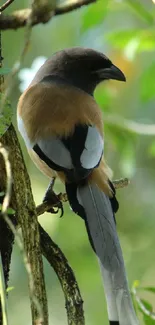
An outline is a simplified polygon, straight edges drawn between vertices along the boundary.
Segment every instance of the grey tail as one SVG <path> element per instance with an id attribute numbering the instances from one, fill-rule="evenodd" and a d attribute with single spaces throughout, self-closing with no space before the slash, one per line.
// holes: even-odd
<path id="1" fill-rule="evenodd" d="M 139 323 L 136 317 L 131 298 L 128 286 L 122 253 L 116 229 L 115 219 L 110 201 L 108 197 L 94 184 L 88 183 L 77 187 L 75 184 L 66 185 L 66 189 L 71 206 L 75 212 L 81 216 L 85 221 L 88 234 L 91 244 L 98 258 L 101 270 L 104 286 L 108 312 L 109 322 L 110 325 L 138 325 Z"/>

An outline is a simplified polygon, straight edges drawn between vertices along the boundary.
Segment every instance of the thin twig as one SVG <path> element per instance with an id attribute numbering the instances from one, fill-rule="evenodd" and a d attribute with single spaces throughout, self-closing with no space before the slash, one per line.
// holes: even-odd
<path id="1" fill-rule="evenodd" d="M 12 2 L 14 2 L 14 0 L 7 0 L 0 8 L 0 12 L 4 11 L 7 7 L 9 7 Z"/>
<path id="2" fill-rule="evenodd" d="M 6 291 L 4 275 L 3 271 L 3 267 L 1 255 L 0 253 L 0 301 L 2 308 L 2 317 L 3 325 L 8 325 L 8 321 L 7 308 L 7 302 Z"/>
<path id="3" fill-rule="evenodd" d="M 9 160 L 9 156 L 8 152 L 0 142 L 0 152 L 2 155 L 4 159 L 6 171 L 7 178 L 6 181 L 6 193 L 3 202 L 2 206 L 2 210 L 1 211 L 4 217 L 7 215 L 7 209 L 8 209 L 11 197 L 12 183 L 12 179 L 11 166 Z"/>
<path id="4" fill-rule="evenodd" d="M 139 307 L 144 314 L 148 316 L 152 319 L 155 320 L 155 312 L 153 312 L 147 309 L 140 298 L 137 293 L 137 291 L 135 287 L 132 288 L 132 293 L 135 298 L 136 301 Z"/>
<path id="5" fill-rule="evenodd" d="M 57 203 L 52 203 L 48 201 L 45 201 L 36 207 L 36 212 L 38 217 L 39 216 L 46 212 L 52 208 L 56 208 L 57 207 Z M 128 178 L 122 178 L 118 180 L 113 180 L 112 182 L 115 188 L 116 189 L 123 188 L 128 186 L 130 182 Z M 61 193 L 57 195 L 58 201 L 64 202 L 63 203 L 68 201 L 67 194 L 65 193 Z"/>
<path id="6" fill-rule="evenodd" d="M 6 192 L 4 200 L 3 199 L 2 209 L 1 213 L 6 223 L 7 223 L 15 237 L 18 246 L 23 257 L 24 265 L 27 272 L 29 284 L 31 298 L 38 312 L 39 317 L 38 318 L 38 324 L 42 324 L 43 322 L 43 315 L 41 307 L 36 297 L 35 296 L 34 286 L 33 275 L 32 275 L 30 263 L 29 264 L 28 258 L 24 249 L 24 246 L 22 238 L 18 231 L 17 231 L 15 227 L 10 219 L 7 214 L 7 210 L 9 206 L 11 196 L 12 180 L 11 164 L 10 164 L 8 151 L 4 148 L 2 144 L 0 144 L 0 152 L 2 155 L 5 163 L 6 173 L 7 184 L 6 185 Z"/>
<path id="7" fill-rule="evenodd" d="M 7 209 L 8 209 L 11 197 L 12 181 L 11 168 L 8 157 L 8 153 L 6 149 L 3 147 L 1 143 L 0 144 L 0 152 L 2 155 L 4 159 L 5 163 L 6 173 L 7 177 L 6 192 L 3 202 L 1 212 L 1 217 L 3 217 L 6 222 L 7 219 Z M 2 304 L 2 313 L 3 321 L 4 325 L 7 325 L 8 323 L 7 309 L 6 304 L 7 306 L 6 299 L 6 294 L 5 283 L 3 273 L 3 269 L 1 257 L 0 255 L 1 275 L 1 282 L 0 289 Z"/>
<path id="8" fill-rule="evenodd" d="M 111 114 L 104 114 L 104 121 L 106 124 L 114 126 L 119 128 L 125 131 L 128 131 L 134 134 L 144 135 L 149 136 L 155 135 L 155 124 L 146 124 L 135 122 L 136 121 L 126 119 L 120 116 L 118 116 Z"/>
<path id="9" fill-rule="evenodd" d="M 123 188 L 128 186 L 130 182 L 128 178 L 122 178 L 118 180 L 113 180 L 112 182 L 115 188 L 116 189 Z"/>
<path id="10" fill-rule="evenodd" d="M 78 0 L 80 1 L 75 1 L 71 3 L 66 3 L 65 5 L 56 7 L 52 12 L 50 16 L 48 11 L 47 14 L 41 15 L 34 15 L 32 21 L 32 25 L 35 25 L 41 23 L 47 23 L 53 16 L 68 13 L 77 9 L 83 6 L 91 4 L 96 2 L 96 0 Z M 10 15 L 3 15 L 3 13 L 0 17 L 0 29 L 2 30 L 15 29 L 23 27 L 27 24 L 27 21 L 32 13 L 30 9 L 26 8 L 27 9 L 19 10 L 14 12 Z"/>
<path id="11" fill-rule="evenodd" d="M 65 296 L 65 303 L 67 312 L 68 320 L 68 324 L 77 325 L 84 325 L 85 323 L 83 307 L 83 302 L 78 285 L 73 272 L 66 258 L 58 246 L 54 243 L 50 237 L 39 224 L 39 228 L 41 243 L 42 252 L 44 256 L 55 271 L 58 277 Z"/>

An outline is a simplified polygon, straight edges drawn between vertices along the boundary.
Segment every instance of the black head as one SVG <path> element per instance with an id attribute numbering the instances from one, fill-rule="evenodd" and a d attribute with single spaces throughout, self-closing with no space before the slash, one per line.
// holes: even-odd
<path id="1" fill-rule="evenodd" d="M 102 81 L 110 79 L 114 79 L 122 81 L 126 81 L 124 74 L 114 65 L 112 63 L 103 53 L 96 51 L 92 49 L 84 48 L 76 47 L 78 48 L 72 48 L 60 51 L 54 54 L 51 59 L 47 60 L 43 67 L 41 69 L 44 67 L 44 73 L 46 69 L 46 75 L 55 75 L 61 78 L 65 79 L 65 81 L 83 90 L 92 95 L 94 91 L 96 86 Z"/>

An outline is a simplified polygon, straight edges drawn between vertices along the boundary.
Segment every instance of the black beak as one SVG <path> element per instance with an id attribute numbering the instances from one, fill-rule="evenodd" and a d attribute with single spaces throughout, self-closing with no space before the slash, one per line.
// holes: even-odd
<path id="1" fill-rule="evenodd" d="M 112 63 L 111 67 L 100 70 L 98 70 L 98 73 L 100 80 L 111 79 L 122 81 L 126 82 L 126 78 L 122 71 L 114 65 Z"/>

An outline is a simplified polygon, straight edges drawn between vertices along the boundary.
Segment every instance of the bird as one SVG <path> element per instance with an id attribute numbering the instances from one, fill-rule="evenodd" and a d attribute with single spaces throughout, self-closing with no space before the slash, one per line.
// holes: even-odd
<path id="1" fill-rule="evenodd" d="M 112 79 L 120 81 L 126 81 L 125 75 L 119 68 L 115 66 L 109 58 L 101 52 L 90 48 L 76 47 L 61 50 L 53 54 L 39 69 L 29 86 L 20 97 L 17 106 L 17 118 L 18 128 L 25 142 L 29 154 L 33 161 L 44 174 L 50 178 L 51 184 L 44 198 L 49 198 L 50 190 L 53 186 L 55 177 L 60 179 L 65 187 L 71 209 L 82 218 L 85 224 L 91 246 L 97 257 L 101 270 L 107 306 L 109 325 L 139 325 L 132 302 L 121 248 L 117 233 L 115 215 L 119 206 L 111 177 L 111 170 L 104 159 L 104 141 L 103 120 L 101 111 L 94 97 L 94 91 L 101 82 Z"/>

